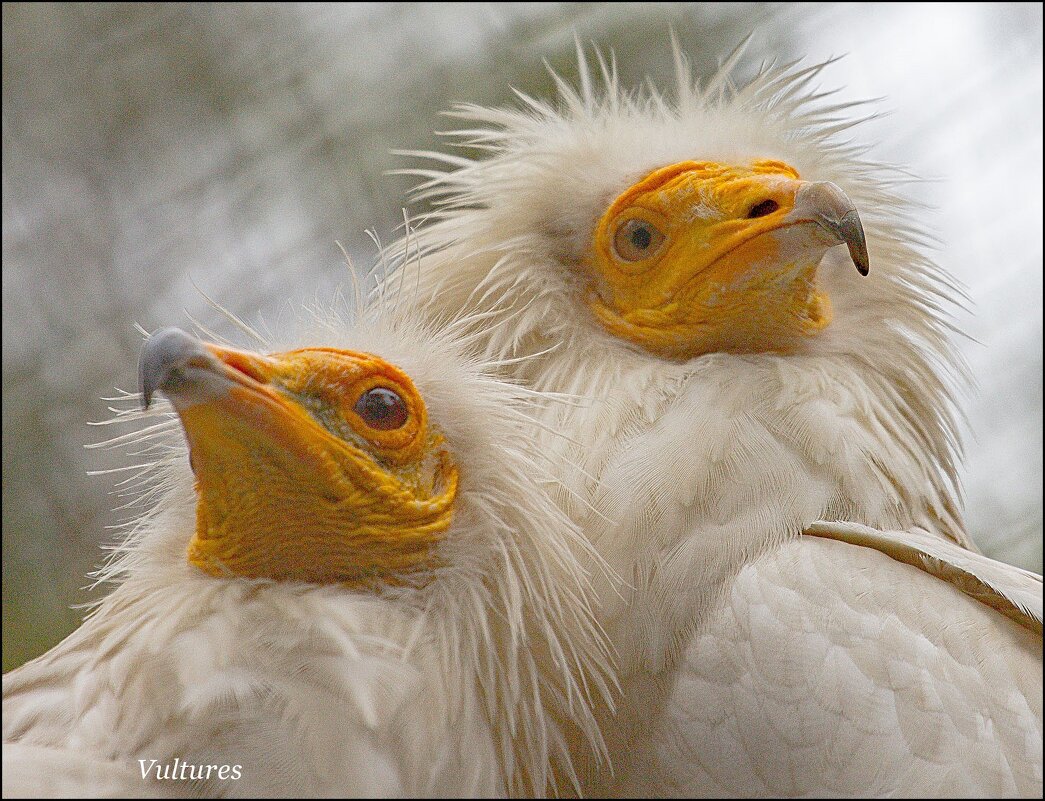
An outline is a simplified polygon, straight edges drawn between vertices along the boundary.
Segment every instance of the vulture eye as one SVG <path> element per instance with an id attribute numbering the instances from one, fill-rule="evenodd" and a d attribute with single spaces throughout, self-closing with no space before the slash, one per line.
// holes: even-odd
<path id="1" fill-rule="evenodd" d="M 409 412 L 406 404 L 400 395 L 389 389 L 382 387 L 375 387 L 363 393 L 354 406 L 354 410 L 365 423 L 370 427 L 377 430 L 386 431 L 401 428 L 408 420 Z"/>
<path id="2" fill-rule="evenodd" d="M 750 219 L 766 216 L 774 212 L 779 208 L 779 204 L 775 200 L 767 199 L 753 206 L 748 213 L 747 218 Z"/>
<path id="3" fill-rule="evenodd" d="M 625 221 L 618 227 L 614 236 L 613 247 L 616 255 L 624 261 L 634 262 L 649 258 L 658 251 L 666 239 L 665 235 L 649 222 L 636 218 L 632 218 Z"/>

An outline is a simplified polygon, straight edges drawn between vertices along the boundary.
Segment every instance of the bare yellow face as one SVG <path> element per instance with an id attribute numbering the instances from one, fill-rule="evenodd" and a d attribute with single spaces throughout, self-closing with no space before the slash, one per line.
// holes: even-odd
<path id="1" fill-rule="evenodd" d="M 141 381 L 146 399 L 158 388 L 171 398 L 186 431 L 198 494 L 196 530 L 188 549 L 188 561 L 210 574 L 366 586 L 379 581 L 392 582 L 435 563 L 433 548 L 450 525 L 457 486 L 457 470 L 440 434 L 429 425 L 425 405 L 409 377 L 393 365 L 368 354 L 325 348 L 311 348 L 263 356 L 200 342 L 172 328 L 154 335 L 142 350 Z"/>
<path id="2" fill-rule="evenodd" d="M 794 169 L 779 161 L 757 161 L 745 166 L 689 161 L 658 169 L 627 189 L 612 203 L 596 226 L 588 263 L 592 283 L 588 303 L 597 319 L 613 334 L 668 358 L 689 358 L 714 351 L 743 352 L 787 351 L 831 323 L 831 301 L 816 283 L 817 266 L 829 247 L 846 242 L 860 272 L 867 273 L 867 255 L 858 215 L 846 196 L 834 184 L 802 182 Z"/>

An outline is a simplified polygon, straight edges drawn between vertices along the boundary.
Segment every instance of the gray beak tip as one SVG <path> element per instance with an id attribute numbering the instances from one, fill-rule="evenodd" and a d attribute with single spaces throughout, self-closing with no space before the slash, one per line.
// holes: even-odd
<path id="1" fill-rule="evenodd" d="M 869 275 L 869 261 L 865 235 L 859 214 L 854 204 L 841 188 L 829 181 L 803 184 L 799 189 L 795 201 L 795 211 L 801 218 L 814 220 L 834 239 L 836 244 L 846 244 L 852 260 L 858 271 L 863 276 Z"/>
<path id="2" fill-rule="evenodd" d="M 166 328 L 153 333 L 143 345 L 139 356 L 138 369 L 139 390 L 142 398 L 142 408 L 147 410 L 152 402 L 155 392 L 163 387 L 173 370 L 201 352 L 202 347 L 198 340 L 178 328 Z"/>
<path id="3" fill-rule="evenodd" d="M 869 259 L 866 245 L 866 241 L 860 218 L 855 208 L 844 215 L 838 225 L 839 234 L 847 246 L 851 257 L 859 273 L 863 276 L 869 275 Z"/>

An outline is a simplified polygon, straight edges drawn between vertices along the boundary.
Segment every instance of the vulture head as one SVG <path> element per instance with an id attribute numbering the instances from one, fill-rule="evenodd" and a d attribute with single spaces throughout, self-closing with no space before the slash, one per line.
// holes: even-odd
<path id="1" fill-rule="evenodd" d="M 868 271 L 866 248 L 858 212 L 848 197 L 831 182 L 802 182 L 797 171 L 781 161 L 757 160 L 747 165 L 684 161 L 651 171 L 615 198 L 595 225 L 590 250 L 582 259 L 591 276 L 585 303 L 608 333 L 667 358 L 689 358 L 717 351 L 758 353 L 793 349 L 825 329 L 832 320 L 829 296 L 816 280 L 819 264 L 831 246 L 845 243 L 863 275 Z"/>
<path id="2" fill-rule="evenodd" d="M 513 364 L 512 374 L 534 386 L 628 404 L 642 419 L 657 420 L 680 382 L 700 382 L 714 407 L 673 433 L 695 444 L 713 437 L 741 406 L 755 414 L 759 402 L 783 404 L 809 419 L 787 421 L 811 463 L 838 460 L 839 493 L 802 516 L 857 517 L 871 526 L 924 525 L 965 543 L 956 466 L 959 450 L 953 393 L 966 374 L 950 339 L 950 310 L 963 293 L 929 257 L 923 210 L 903 196 L 908 173 L 876 161 L 852 138 L 862 103 L 835 99 L 814 85 L 825 64 L 768 66 L 744 84 L 734 79 L 740 50 L 704 83 L 696 80 L 677 45 L 674 88 L 622 86 L 614 65 L 600 56 L 594 70 L 578 47 L 580 79 L 576 88 L 557 76 L 558 97 L 543 100 L 520 94 L 515 108 L 456 107 L 451 115 L 465 122 L 447 136 L 479 156 L 408 151 L 436 165 L 403 171 L 423 178 L 416 194 L 434 206 L 397 250 L 421 285 L 419 308 L 432 317 L 452 318 L 457 309 L 490 312 L 483 337 L 488 355 L 501 359 L 538 355 Z M 836 429 L 823 437 L 810 436 L 847 406 L 865 406 L 867 438 Z M 706 455 L 716 463 L 730 436 L 724 431 L 721 446 Z M 703 459 L 697 445 L 686 458 Z M 648 472 L 636 463 L 632 476 Z"/>
<path id="3" fill-rule="evenodd" d="M 677 84 L 673 92 L 621 87 L 614 68 L 603 61 L 597 78 L 579 50 L 581 83 L 578 90 L 556 76 L 560 95 L 551 102 L 522 95 L 519 108 L 486 108 L 462 104 L 449 114 L 472 124 L 447 134 L 463 147 L 478 148 L 483 155 L 473 160 L 450 154 L 410 153 L 447 164 L 446 170 L 403 170 L 426 178 L 416 196 L 434 201 L 435 209 L 407 244 L 425 251 L 452 246 L 467 253 L 497 256 L 437 275 L 440 287 L 481 284 L 492 299 L 496 282 L 507 297 L 532 299 L 544 311 L 556 297 L 569 325 L 604 333 L 621 343 L 662 359 L 685 360 L 717 352 L 869 354 L 883 337 L 929 336 L 935 344 L 943 322 L 931 300 L 948 305 L 955 296 L 949 280 L 918 250 L 927 238 L 915 212 L 899 191 L 911 179 L 902 171 L 868 160 L 864 148 L 841 137 L 861 120 L 844 120 L 860 102 L 827 103 L 809 87 L 825 66 L 767 68 L 739 90 L 731 82 L 739 51 L 702 87 L 695 82 L 682 55 L 676 51 Z M 560 315 L 533 309 L 531 329 L 543 330 Z"/>
<path id="4" fill-rule="evenodd" d="M 451 525 L 458 486 L 458 469 L 439 427 L 429 423 L 426 405 L 406 372 L 373 355 L 334 348 L 308 348 L 266 355 L 204 343 L 175 328 L 153 334 L 144 346 L 140 362 L 140 381 L 146 405 L 158 389 L 170 399 L 184 426 L 198 495 L 195 532 L 188 546 L 188 562 L 210 575 L 326 583 L 359 588 L 379 582 L 397 583 L 434 569 L 440 544 Z"/>

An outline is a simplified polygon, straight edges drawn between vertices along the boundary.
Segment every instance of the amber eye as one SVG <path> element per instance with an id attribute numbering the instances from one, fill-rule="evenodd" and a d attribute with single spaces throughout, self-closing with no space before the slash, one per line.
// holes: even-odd
<path id="1" fill-rule="evenodd" d="M 657 252 L 663 244 L 666 238 L 664 234 L 649 222 L 638 218 L 631 218 L 619 225 L 614 236 L 613 245 L 615 253 L 623 261 L 634 262 L 649 258 Z"/>
<path id="2" fill-rule="evenodd" d="M 401 428 L 408 421 L 409 413 L 406 403 L 400 395 L 389 389 L 381 387 L 375 387 L 363 393 L 354 406 L 354 410 L 367 425 L 374 429 L 385 431 Z"/>

